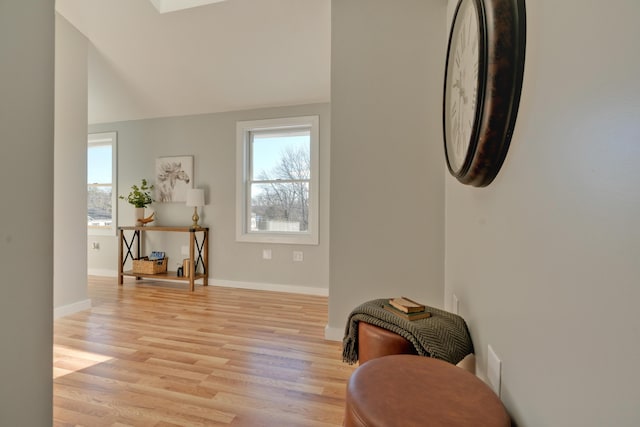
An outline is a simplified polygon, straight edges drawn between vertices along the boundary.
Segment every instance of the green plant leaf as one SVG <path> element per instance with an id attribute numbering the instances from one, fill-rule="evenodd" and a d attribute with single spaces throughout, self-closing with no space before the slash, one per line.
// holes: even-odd
<path id="1" fill-rule="evenodd" d="M 141 181 L 141 186 L 139 187 L 135 184 L 131 186 L 131 191 L 126 197 L 121 195 L 120 194 L 119 198 L 125 200 L 137 208 L 145 208 L 149 205 L 155 201 L 151 195 L 151 191 L 155 187 L 152 185 L 149 186 L 147 180 L 143 178 Z"/>

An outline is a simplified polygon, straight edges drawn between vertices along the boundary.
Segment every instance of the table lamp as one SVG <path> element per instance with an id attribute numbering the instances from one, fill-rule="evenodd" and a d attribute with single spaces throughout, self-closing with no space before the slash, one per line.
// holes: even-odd
<path id="1" fill-rule="evenodd" d="M 201 207 L 205 205 L 204 194 L 204 189 L 189 189 L 187 192 L 186 202 L 186 206 L 190 207 L 194 207 L 194 213 L 192 217 L 193 222 L 192 227 L 199 227 L 198 222 L 199 218 L 198 213 L 198 207 Z"/>

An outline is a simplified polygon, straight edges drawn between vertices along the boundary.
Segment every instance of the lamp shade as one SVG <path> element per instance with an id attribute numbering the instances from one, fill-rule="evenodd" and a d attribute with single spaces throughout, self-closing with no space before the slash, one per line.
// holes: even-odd
<path id="1" fill-rule="evenodd" d="M 186 206 L 195 207 L 200 207 L 205 205 L 204 193 L 204 189 L 189 189 L 187 192 L 186 202 Z"/>

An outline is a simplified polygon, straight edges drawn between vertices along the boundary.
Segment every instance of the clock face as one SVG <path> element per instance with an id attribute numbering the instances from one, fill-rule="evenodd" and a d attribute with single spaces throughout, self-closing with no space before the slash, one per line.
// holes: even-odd
<path id="1" fill-rule="evenodd" d="M 526 21 L 525 0 L 459 0 L 452 23 L 447 53 L 443 103 L 443 124 L 445 153 L 449 172 L 461 183 L 478 187 L 488 186 L 497 175 L 505 159 L 513 132 L 517 115 L 523 79 L 526 37 Z"/>
<path id="2" fill-rule="evenodd" d="M 449 166 L 453 173 L 460 173 L 464 166 L 475 131 L 478 108 L 479 75 L 480 57 L 479 16 L 473 0 L 462 0 L 456 14 L 452 29 L 447 62 L 447 72 L 445 86 L 445 92 L 444 119 L 446 148 Z"/>

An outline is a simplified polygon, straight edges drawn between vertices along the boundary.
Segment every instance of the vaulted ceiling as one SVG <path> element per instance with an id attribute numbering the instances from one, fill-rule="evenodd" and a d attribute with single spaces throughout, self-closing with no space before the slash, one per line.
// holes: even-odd
<path id="1" fill-rule="evenodd" d="M 329 101 L 330 86 L 331 0 L 227 0 L 161 14 L 149 0 L 56 0 L 56 10 L 89 39 L 89 123 L 196 114 Z M 191 4 L 208 2 L 197 0 Z"/>

